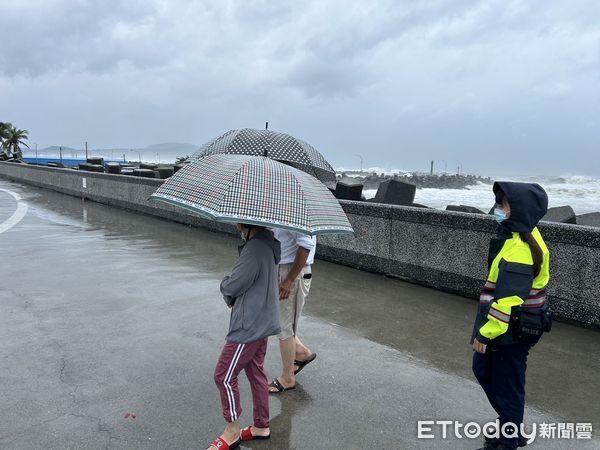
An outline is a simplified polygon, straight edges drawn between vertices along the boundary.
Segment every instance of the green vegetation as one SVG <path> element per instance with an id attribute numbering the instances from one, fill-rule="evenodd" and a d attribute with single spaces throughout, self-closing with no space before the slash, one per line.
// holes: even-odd
<path id="1" fill-rule="evenodd" d="M 22 160 L 23 154 L 22 156 L 21 146 L 29 147 L 25 142 L 28 138 L 28 131 L 14 127 L 10 122 L 0 122 L 0 159 L 9 159 Z"/>

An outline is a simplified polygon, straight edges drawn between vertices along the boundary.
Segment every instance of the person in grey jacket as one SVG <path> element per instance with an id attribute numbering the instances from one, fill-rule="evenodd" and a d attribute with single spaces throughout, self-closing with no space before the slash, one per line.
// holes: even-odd
<path id="1" fill-rule="evenodd" d="M 209 449 L 227 450 L 238 447 L 241 440 L 266 439 L 270 438 L 268 381 L 264 366 L 268 336 L 280 333 L 279 316 L 279 296 L 278 265 L 281 251 L 279 242 L 274 239 L 272 232 L 262 227 L 242 224 L 236 225 L 246 243 L 240 249 L 240 256 L 230 275 L 225 277 L 221 283 L 220 289 L 225 302 L 231 309 L 230 323 L 226 341 L 215 370 L 214 379 L 220 393 L 223 415 L 227 425 L 222 435 L 213 442 Z M 245 371 L 252 391 L 254 420 L 253 425 L 240 430 L 238 420 L 242 412 L 238 384 L 238 376 L 241 370 Z"/>

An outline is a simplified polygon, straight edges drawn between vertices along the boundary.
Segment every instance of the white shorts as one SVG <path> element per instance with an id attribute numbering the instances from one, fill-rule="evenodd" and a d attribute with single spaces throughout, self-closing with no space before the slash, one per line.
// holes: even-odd
<path id="1" fill-rule="evenodd" d="M 306 265 L 302 270 L 299 275 L 294 281 L 288 298 L 280 301 L 280 323 L 281 331 L 278 337 L 281 341 L 296 335 L 298 330 L 298 324 L 306 298 L 309 292 L 312 279 L 311 277 L 305 278 L 305 275 L 311 274 L 311 265 Z M 279 267 L 279 278 L 280 282 L 285 279 L 293 265 L 294 264 L 281 264 Z"/>

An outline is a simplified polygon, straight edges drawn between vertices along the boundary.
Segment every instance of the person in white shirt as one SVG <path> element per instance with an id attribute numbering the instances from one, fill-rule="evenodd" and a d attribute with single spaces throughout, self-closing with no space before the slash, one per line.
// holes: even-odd
<path id="1" fill-rule="evenodd" d="M 310 350 L 298 337 L 298 325 L 302 310 L 311 285 L 312 275 L 311 266 L 313 262 L 316 249 L 316 238 L 296 232 L 279 229 L 273 229 L 274 236 L 281 244 L 281 260 L 279 266 L 280 305 L 280 322 L 281 332 L 278 336 L 282 361 L 282 371 L 280 376 L 273 379 L 269 386 L 269 393 L 278 393 L 295 388 L 295 377 L 306 365 L 314 360 L 317 355 Z"/>

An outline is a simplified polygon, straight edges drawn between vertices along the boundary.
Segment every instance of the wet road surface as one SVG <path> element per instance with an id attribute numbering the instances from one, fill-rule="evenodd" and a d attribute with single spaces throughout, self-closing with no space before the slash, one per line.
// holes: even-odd
<path id="1" fill-rule="evenodd" d="M 218 293 L 219 282 L 235 263 L 238 241 L 233 238 L 14 183 L 0 179 L 0 227 L 27 204 L 26 214 L 0 234 L 0 272 L 3 276 L 0 293 L 0 449 L 204 448 L 222 431 L 223 422 L 212 374 L 227 330 L 228 312 Z M 299 335 L 320 356 L 299 375 L 297 390 L 271 397 L 272 439 L 242 446 L 255 449 L 380 448 L 478 448 L 482 439 L 417 439 L 417 420 L 452 420 L 485 422 L 496 418 L 470 372 L 471 351 L 467 343 L 477 302 L 387 278 L 319 261 L 313 266 L 314 280 Z M 600 333 L 557 323 L 554 329 L 532 352 L 529 359 L 526 422 L 593 422 L 596 434 L 600 422 L 599 361 Z M 598 441 L 537 440 L 530 448 L 598 448 Z M 267 358 L 269 376 L 278 375 L 279 357 L 277 342 L 272 337 Z M 242 375 L 243 426 L 251 421 L 249 389 Z"/>

